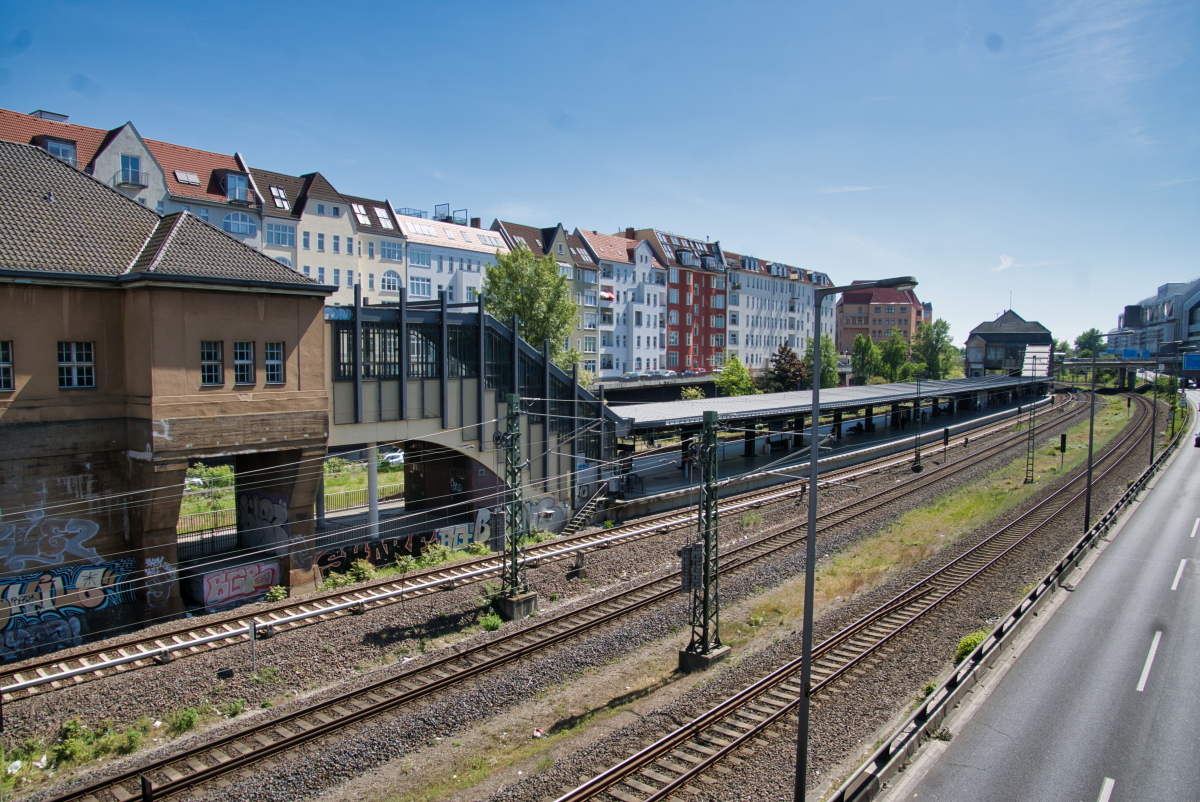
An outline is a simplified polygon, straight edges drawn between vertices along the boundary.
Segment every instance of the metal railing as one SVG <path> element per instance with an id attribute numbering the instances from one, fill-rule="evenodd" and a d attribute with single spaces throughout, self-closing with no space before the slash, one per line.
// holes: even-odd
<path id="1" fill-rule="evenodd" d="M 118 184 L 122 186 L 129 186 L 144 187 L 148 186 L 148 173 L 144 171 L 136 170 L 128 168 L 122 168 L 118 175 Z"/>

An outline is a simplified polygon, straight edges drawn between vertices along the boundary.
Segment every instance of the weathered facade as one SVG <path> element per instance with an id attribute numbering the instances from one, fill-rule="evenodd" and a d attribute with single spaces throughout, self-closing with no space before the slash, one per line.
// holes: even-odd
<path id="1" fill-rule="evenodd" d="M 0 346 L 8 367 L 0 391 L 0 623 L 3 639 L 0 656 L 11 658 L 78 642 L 87 637 L 181 612 L 180 580 L 210 566 L 181 564 L 176 547 L 176 529 L 188 463 L 207 458 L 234 461 L 240 559 L 277 562 L 277 584 L 311 589 L 313 507 L 319 473 L 305 467 L 320 463 L 327 442 L 328 402 L 324 379 L 323 304 L 326 290 L 186 212 L 160 216 L 36 147 L 0 141 Z"/>

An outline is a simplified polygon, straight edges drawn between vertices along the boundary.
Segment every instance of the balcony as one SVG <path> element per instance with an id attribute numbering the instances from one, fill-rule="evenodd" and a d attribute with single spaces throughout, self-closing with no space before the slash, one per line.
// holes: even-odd
<path id="1" fill-rule="evenodd" d="M 117 186 L 124 188 L 144 188 L 148 186 L 148 180 L 149 176 L 147 172 L 133 169 L 122 168 L 117 176 Z"/>

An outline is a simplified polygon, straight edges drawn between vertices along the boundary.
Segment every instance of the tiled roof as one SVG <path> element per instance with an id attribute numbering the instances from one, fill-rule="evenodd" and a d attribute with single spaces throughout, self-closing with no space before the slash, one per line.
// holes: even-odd
<path id="1" fill-rule="evenodd" d="M 911 290 L 900 291 L 888 288 L 876 288 L 864 290 L 852 290 L 842 293 L 842 304 L 909 304 L 915 306 L 921 306 L 919 301 Z"/>
<path id="2" fill-rule="evenodd" d="M 484 254 L 493 255 L 498 251 L 505 253 L 509 252 L 509 248 L 500 233 L 495 231 L 478 229 L 451 223 L 411 217 L 403 215 L 396 215 L 410 241 L 414 243 L 472 251 Z M 481 236 L 496 240 L 500 245 L 483 241 Z M 428 231 L 434 232 L 431 236 Z"/>
<path id="3" fill-rule="evenodd" d="M 0 270 L 116 278 L 138 275 L 171 276 L 243 283 L 286 284 L 311 289 L 314 294 L 327 294 L 328 290 L 247 245 L 185 212 L 163 217 L 35 146 L 0 141 Z"/>
<path id="4" fill-rule="evenodd" d="M 107 130 L 67 123 L 57 122 L 5 109 L 0 109 L 0 139 L 31 145 L 35 136 L 42 135 L 76 142 L 77 165 L 81 170 L 92 160 L 109 134 Z"/>
<path id="5" fill-rule="evenodd" d="M 592 265 L 596 264 L 588 251 L 584 242 L 580 237 L 573 235 L 567 235 L 567 247 L 572 250 L 575 263 L 581 266 Z"/>
<path id="6" fill-rule="evenodd" d="M 342 194 L 341 198 L 346 203 L 346 211 L 354 222 L 359 233 L 367 233 L 376 235 L 403 238 L 404 233 L 399 224 L 399 220 L 387 202 Z M 358 216 L 355 204 L 363 209 L 363 213 L 367 221 L 365 224 Z M 386 220 L 391 228 L 381 224 L 381 219 Z"/>
<path id="7" fill-rule="evenodd" d="M 175 196 L 194 198 L 224 205 L 228 202 L 216 171 L 223 170 L 244 173 L 234 156 L 205 151 L 156 140 L 144 139 L 146 145 L 164 171 L 168 191 Z M 200 182 L 199 186 L 180 181 L 176 171 L 194 174 Z"/>
<path id="8" fill-rule="evenodd" d="M 538 257 L 547 255 L 549 246 L 546 237 L 545 230 L 519 224 L 500 221 L 499 224 L 514 242 L 514 246 L 523 243 Z M 552 238 L 556 229 L 548 229 Z"/>
<path id="9" fill-rule="evenodd" d="M 341 194 L 318 172 L 307 174 L 301 176 L 305 181 L 304 193 L 306 196 L 336 203 L 342 200 Z"/>
<path id="10" fill-rule="evenodd" d="M 309 286 L 320 292 L 321 285 L 267 256 L 237 239 L 227 235 L 190 213 L 180 212 L 163 217 L 149 241 L 129 272 L 151 274 L 160 277 L 208 278 Z"/>
<path id="11" fill-rule="evenodd" d="M 633 255 L 639 241 L 629 240 L 622 236 L 605 235 L 595 231 L 579 230 L 580 237 L 585 240 L 599 259 L 626 264 L 633 264 Z"/>
<path id="12" fill-rule="evenodd" d="M 1049 330 L 1037 321 L 1026 321 L 1013 311 L 1009 310 L 995 320 L 983 323 L 974 328 L 970 334 L 973 336 L 977 334 L 1050 334 Z"/>
<path id="13" fill-rule="evenodd" d="M 250 171 L 259 190 L 263 195 L 263 216 L 295 220 L 299 219 L 303 210 L 305 180 L 299 177 L 251 167 Z M 277 186 L 284 192 L 289 209 L 280 208 L 275 202 L 271 187 Z"/>

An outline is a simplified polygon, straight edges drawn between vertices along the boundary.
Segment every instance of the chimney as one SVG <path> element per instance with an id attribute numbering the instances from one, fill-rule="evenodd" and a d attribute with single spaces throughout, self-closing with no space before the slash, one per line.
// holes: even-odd
<path id="1" fill-rule="evenodd" d="M 627 227 L 626 230 L 625 235 L 627 239 L 632 240 L 636 239 L 635 234 L 635 229 L 631 227 Z"/>
<path id="2" fill-rule="evenodd" d="M 481 228 L 481 218 L 477 217 L 470 218 L 470 227 L 478 229 Z"/>

